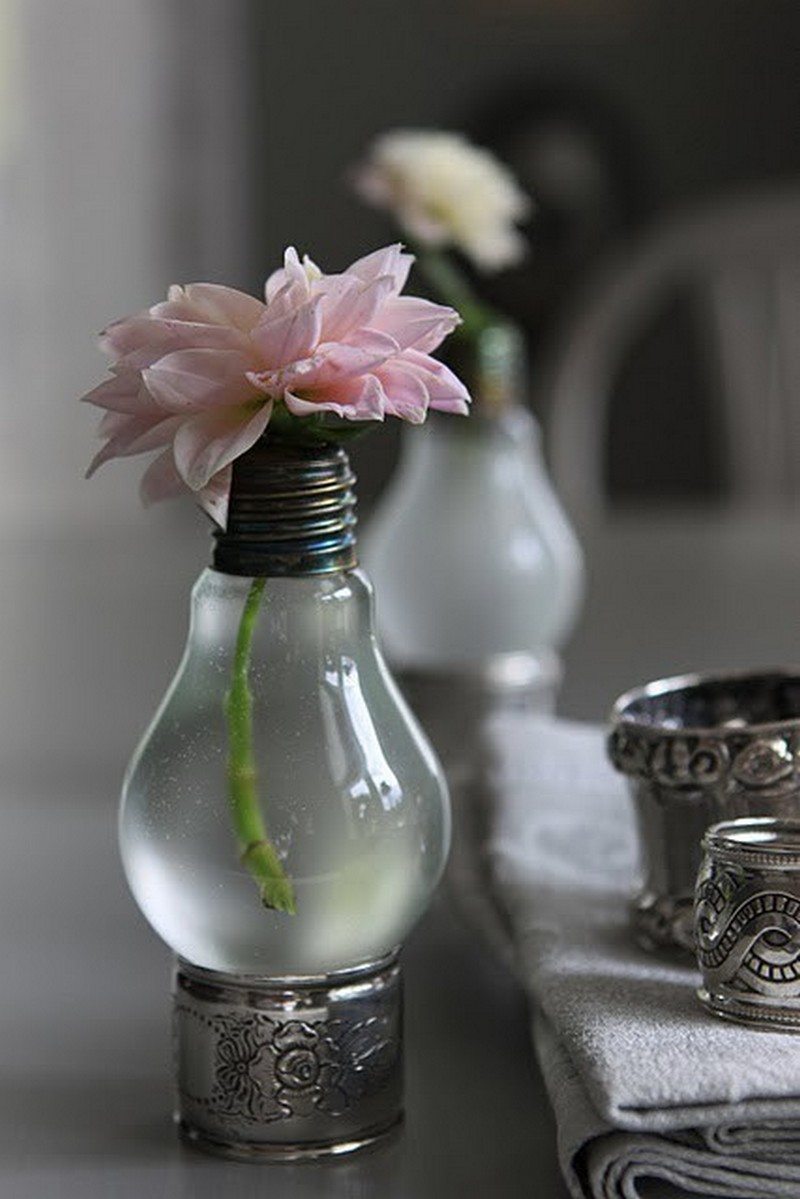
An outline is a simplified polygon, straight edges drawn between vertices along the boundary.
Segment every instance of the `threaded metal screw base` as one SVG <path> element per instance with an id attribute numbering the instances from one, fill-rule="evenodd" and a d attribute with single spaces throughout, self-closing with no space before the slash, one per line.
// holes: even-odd
<path id="1" fill-rule="evenodd" d="M 243 1160 L 299 1160 L 345 1154 L 371 1145 L 395 1129 L 402 1119 L 402 989 L 400 968 L 395 954 L 381 962 L 361 970 L 314 980 L 274 980 L 209 972 L 179 961 L 175 975 L 174 1022 L 179 1128 L 185 1140 L 210 1152 Z"/>
<path id="2" fill-rule="evenodd" d="M 329 444 L 305 445 L 282 441 L 279 437 L 265 436 L 234 463 L 226 530 L 215 531 L 214 566 L 220 572 L 243 576 L 301 576 L 349 570 L 357 565 L 355 529 L 355 478 L 344 450 Z"/>

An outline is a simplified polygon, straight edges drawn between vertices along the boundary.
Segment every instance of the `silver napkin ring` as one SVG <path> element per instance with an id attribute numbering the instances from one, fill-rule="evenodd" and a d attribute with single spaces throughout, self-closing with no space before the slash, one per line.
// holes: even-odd
<path id="1" fill-rule="evenodd" d="M 714 825 L 703 837 L 703 858 L 695 891 L 694 924 L 696 950 L 704 982 L 697 994 L 703 1004 L 716 1015 L 755 1026 L 800 1032 L 800 819 L 763 817 L 733 820 Z"/>
<path id="2" fill-rule="evenodd" d="M 645 885 L 634 906 L 634 929 L 638 942 L 648 949 L 678 948 L 693 953 L 692 915 L 694 886 L 700 864 L 700 841 L 707 828 L 720 821 L 746 817 L 797 818 L 800 814 L 800 668 L 746 673 L 693 675 L 659 680 L 625 694 L 614 705 L 609 750 L 613 765 L 626 776 L 636 812 Z"/>

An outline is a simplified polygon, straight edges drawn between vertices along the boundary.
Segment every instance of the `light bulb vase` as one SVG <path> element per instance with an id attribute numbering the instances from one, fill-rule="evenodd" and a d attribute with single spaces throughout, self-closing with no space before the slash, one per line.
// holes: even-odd
<path id="1" fill-rule="evenodd" d="M 442 769 L 389 673 L 375 639 L 371 585 L 356 562 L 354 477 L 343 449 L 265 438 L 234 464 L 228 528 L 216 534 L 214 568 L 203 572 L 194 588 L 189 636 L 182 664 L 126 773 L 120 819 L 120 846 L 129 885 L 144 914 L 175 954 L 174 1035 L 179 1127 L 184 1138 L 198 1147 L 242 1160 L 297 1160 L 349 1153 L 389 1134 L 402 1119 L 402 983 L 398 948 L 425 909 L 443 871 L 450 840 L 449 804 Z"/>

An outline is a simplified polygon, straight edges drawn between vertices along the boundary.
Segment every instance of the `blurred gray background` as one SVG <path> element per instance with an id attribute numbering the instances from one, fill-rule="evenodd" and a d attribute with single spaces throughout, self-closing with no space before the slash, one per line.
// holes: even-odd
<path id="1" fill-rule="evenodd" d="M 480 284 L 528 333 L 531 405 L 542 423 L 554 475 L 587 553 L 588 585 L 584 614 L 567 652 L 561 712 L 601 720 L 616 693 L 644 679 L 683 670 L 787 663 L 795 657 L 800 574 L 800 8 L 791 0 L 0 0 L 0 848 L 0 945 L 0 1193 L 22 1199 L 72 1195 L 250 1196 L 270 1186 L 282 1195 L 476 1195 L 559 1194 L 554 1129 L 532 1066 L 524 996 L 441 904 L 409 948 L 409 1125 L 397 1153 L 318 1172 L 289 1167 L 274 1179 L 179 1152 L 169 1125 L 167 952 L 135 911 L 114 852 L 114 809 L 124 766 L 176 667 L 185 639 L 190 586 L 209 558 L 209 524 L 188 500 L 143 511 L 136 495 L 142 460 L 115 461 L 85 483 L 97 417 L 76 399 L 104 376 L 95 334 L 111 320 L 161 300 L 169 283 L 208 279 L 257 290 L 291 241 L 333 270 L 395 235 L 348 193 L 346 172 L 375 134 L 401 124 L 462 129 L 506 159 L 538 201 L 530 258 L 521 268 Z M 396 460 L 399 432 L 390 426 L 354 450 L 365 518 Z"/>
<path id="2" fill-rule="evenodd" d="M 3 208 L 1 436 L 5 562 L 0 579 L 0 766 L 6 778 L 34 778 L 60 762 L 65 787 L 88 777 L 113 794 L 123 762 L 177 661 L 183 639 L 189 584 L 206 560 L 208 527 L 188 503 L 141 512 L 135 491 L 141 462 L 112 463 L 90 484 L 81 478 L 93 446 L 94 415 L 75 400 L 104 373 L 93 335 L 109 320 L 158 300 L 170 282 L 209 279 L 256 289 L 291 241 L 332 269 L 393 236 L 380 216 L 364 210 L 347 191 L 346 172 L 373 135 L 392 125 L 462 128 L 503 154 L 539 199 L 529 262 L 486 286 L 525 325 L 530 338 L 532 402 L 548 433 L 554 420 L 548 366 L 569 343 L 571 322 L 602 273 L 670 214 L 755 189 L 792 188 L 800 175 L 800 10 L 794 0 L 408 0 L 326 0 L 0 0 L 0 192 Z M 594 447 L 614 512 L 665 505 L 724 506 L 740 499 L 718 358 L 708 352 L 693 290 L 678 276 L 634 333 L 609 384 L 608 422 Z M 393 466 L 396 429 L 356 449 L 364 515 Z M 755 380 L 733 424 L 751 460 L 762 395 Z M 583 715 L 601 715 L 606 693 L 573 690 L 567 707 Z M 780 514 L 794 506 L 793 460 L 777 495 L 768 497 Z"/>

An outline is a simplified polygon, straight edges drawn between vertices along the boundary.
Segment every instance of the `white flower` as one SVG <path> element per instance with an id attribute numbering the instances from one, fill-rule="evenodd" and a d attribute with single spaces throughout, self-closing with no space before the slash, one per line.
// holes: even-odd
<path id="1" fill-rule="evenodd" d="M 528 246 L 514 223 L 526 219 L 531 209 L 530 198 L 521 190 L 510 171 L 489 152 L 470 143 L 461 135 L 444 131 L 396 130 L 376 138 L 366 161 L 357 170 L 353 181 L 360 195 L 374 205 L 390 210 L 411 239 L 434 248 L 454 244 L 481 270 L 496 270 L 520 261 Z"/>

